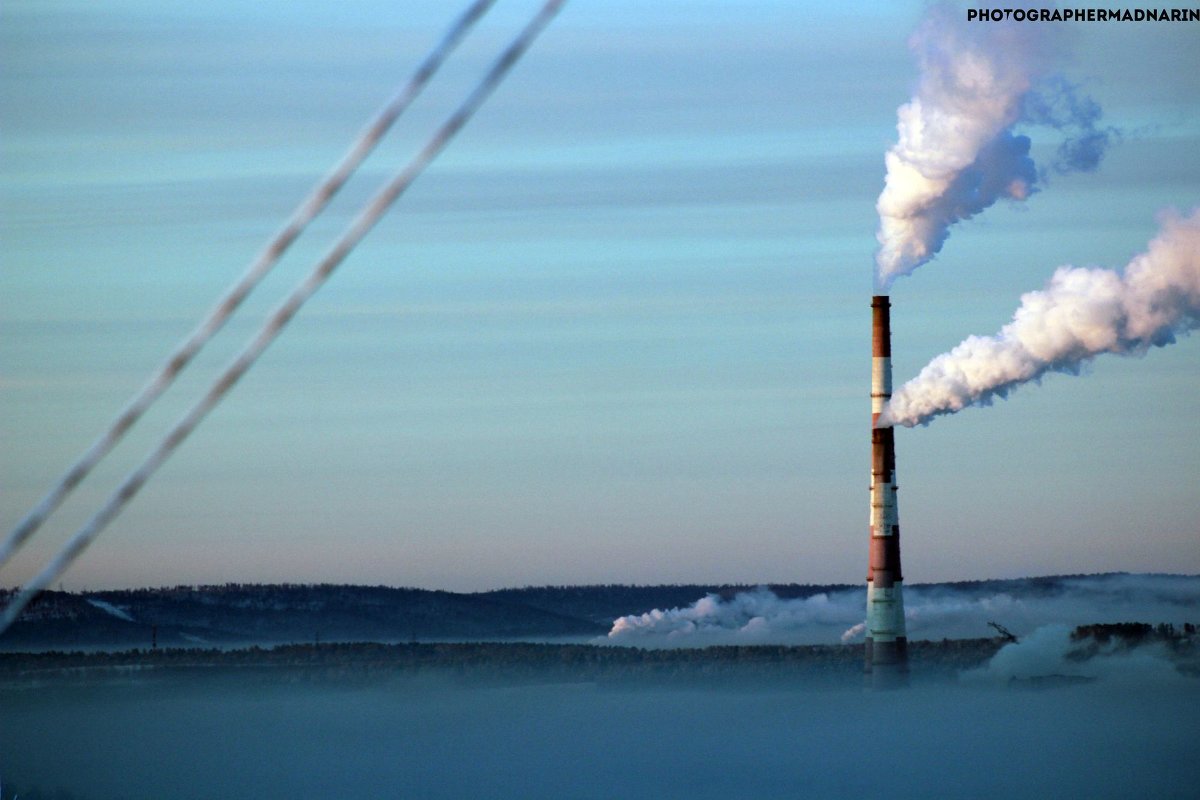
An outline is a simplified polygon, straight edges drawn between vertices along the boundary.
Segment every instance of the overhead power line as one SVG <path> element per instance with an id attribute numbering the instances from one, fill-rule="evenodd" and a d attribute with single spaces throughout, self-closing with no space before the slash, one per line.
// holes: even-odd
<path id="1" fill-rule="evenodd" d="M 471 118 L 559 11 L 565 0 L 548 0 L 498 58 L 484 77 L 406 166 L 370 200 L 328 253 L 270 316 L 257 334 L 210 387 L 206 394 L 167 434 L 133 472 L 129 474 L 100 510 L 79 528 L 46 566 L 19 590 L 0 616 L 0 635 L 8 628 L 37 594 L 58 579 L 115 517 L 232 387 L 250 368 L 304 304 L 320 287 L 393 204 Z"/>
<path id="2" fill-rule="evenodd" d="M 496 0 L 475 0 L 455 22 L 420 64 L 408 81 L 363 130 L 335 168 L 310 192 L 243 275 L 218 302 L 195 330 L 170 355 L 151 379 L 127 405 L 107 429 L 14 528 L 0 546 L 1 569 L 74 489 L 115 446 L 148 409 L 170 386 L 178 375 L 235 312 L 250 293 L 273 268 L 306 227 L 329 203 L 400 116 L 420 93 L 464 36 Z"/>

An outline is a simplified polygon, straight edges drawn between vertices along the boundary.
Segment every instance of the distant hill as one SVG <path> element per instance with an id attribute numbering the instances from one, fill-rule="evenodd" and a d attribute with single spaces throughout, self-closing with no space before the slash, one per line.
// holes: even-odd
<path id="1" fill-rule="evenodd" d="M 61 592 L 44 592 L 0 640 L 0 650 L 149 646 L 153 637 L 162 646 L 226 645 L 327 641 L 402 641 L 440 639 L 495 639 L 602 635 L 608 628 L 604 625 L 528 605 L 477 595 L 415 589 L 334 585 L 230 585 L 92 592 L 80 595 Z"/>
<path id="2" fill-rule="evenodd" d="M 412 641 L 588 638 L 605 634 L 616 617 L 687 606 L 711 593 L 727 598 L 754 586 L 733 584 L 543 586 L 465 593 L 406 588 L 320 584 L 229 584 L 78 593 L 45 591 L 0 640 L 0 650 L 97 649 L 149 646 L 153 638 L 163 647 L 225 646 L 346 641 L 408 642 Z M 1065 582 L 1086 576 L 1052 576 L 1032 578 L 921 585 L 926 592 L 942 588 L 966 595 L 1006 592 L 1015 596 L 1046 596 L 1066 591 Z M 847 584 L 814 585 L 784 584 L 767 587 L 784 599 L 862 588 Z M 6 602 L 12 592 L 0 591 L 0 603 Z"/>

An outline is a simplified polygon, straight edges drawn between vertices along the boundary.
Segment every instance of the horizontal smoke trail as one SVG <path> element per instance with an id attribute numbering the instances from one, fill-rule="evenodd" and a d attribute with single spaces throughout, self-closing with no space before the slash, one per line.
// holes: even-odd
<path id="1" fill-rule="evenodd" d="M 1021 637 L 1045 625 L 1076 625 L 1138 621 L 1179 625 L 1200 622 L 1200 576 L 1136 575 L 1117 574 L 1071 578 L 1018 580 L 961 584 L 905 586 L 905 618 L 911 640 L 990 637 L 995 634 L 987 622 L 998 621 Z M 862 642 L 865 596 L 863 588 L 844 589 L 798 598 L 780 598 L 765 587 L 727 597 L 710 594 L 687 607 L 656 610 L 617 618 L 604 642 L 614 645 L 656 648 L 703 647 L 716 645 L 819 644 Z"/>
<path id="2" fill-rule="evenodd" d="M 1002 198 L 1025 201 L 1036 189 L 1046 170 L 1039 170 L 1030 156 L 1030 137 L 1013 133 L 1019 123 L 1048 126 L 1066 135 L 1050 168 L 1059 173 L 1096 168 L 1114 132 L 1098 126 L 1101 108 L 1064 79 L 1049 74 L 1055 59 L 1052 26 L 1013 23 L 966 24 L 960 11 L 945 5 L 933 7 L 909 42 L 919 61 L 920 79 L 913 98 L 898 110 L 899 141 L 886 154 L 887 181 L 876 205 L 880 216 L 877 286 L 885 291 L 896 277 L 911 273 L 941 250 L 952 224 L 976 215 Z"/>
<path id="3" fill-rule="evenodd" d="M 914 426 L 972 405 L 986 405 L 1020 385 L 1052 371 L 1077 374 L 1080 366 L 1098 354 L 1142 355 L 1152 346 L 1164 346 L 1175 341 L 1176 336 L 1200 327 L 1200 207 L 1184 218 L 1170 211 L 1162 216 L 1162 230 L 1150 243 L 1146 252 L 1132 259 L 1122 274 L 1110 269 L 1060 267 L 1044 289 L 1024 294 L 1012 321 L 991 337 L 971 336 L 949 352 L 936 357 L 913 379 L 895 391 L 878 424 Z"/>
<path id="4" fill-rule="evenodd" d="M 860 589 L 816 594 L 805 598 L 781 599 L 764 586 L 751 591 L 739 593 L 726 600 L 712 593 L 685 608 L 655 609 L 640 615 L 629 615 L 615 619 L 608 635 L 609 643 L 651 646 L 706 646 L 711 644 L 758 643 L 793 640 L 797 637 L 814 641 L 830 641 L 847 626 L 862 619 L 864 614 L 864 597 Z"/>

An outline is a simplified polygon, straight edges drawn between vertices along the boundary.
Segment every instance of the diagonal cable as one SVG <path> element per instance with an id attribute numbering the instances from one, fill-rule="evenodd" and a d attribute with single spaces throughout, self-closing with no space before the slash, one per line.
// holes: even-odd
<path id="1" fill-rule="evenodd" d="M 217 304 L 203 321 L 168 358 L 153 377 L 127 405 L 110 426 L 27 514 L 0 545 L 0 569 L 5 564 L 153 404 L 208 341 L 217 333 L 250 293 L 275 265 L 312 219 L 320 213 L 430 80 L 446 58 L 474 24 L 496 0 L 475 0 L 456 21 L 418 67 L 407 83 L 367 126 L 333 170 L 309 194 L 240 279 Z"/>
<path id="2" fill-rule="evenodd" d="M 0 616 L 0 635 L 4 632 L 38 593 L 58 579 L 133 497 L 241 377 L 245 374 L 302 306 L 320 287 L 384 214 L 469 120 L 560 9 L 566 0 L 548 0 L 496 61 L 487 74 L 402 171 L 372 198 L 329 252 L 273 313 L 258 333 L 212 385 L 203 398 L 178 422 L 134 471 L 130 473 L 101 509 L 80 528 L 45 567 L 19 590 Z"/>

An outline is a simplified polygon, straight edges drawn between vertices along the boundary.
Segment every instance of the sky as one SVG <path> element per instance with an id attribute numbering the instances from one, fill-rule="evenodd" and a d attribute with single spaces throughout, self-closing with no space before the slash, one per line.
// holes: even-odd
<path id="1" fill-rule="evenodd" d="M 234 582 L 349 582 L 466 590 L 538 584 L 716 582 L 858 583 L 866 576 L 869 460 L 870 303 L 884 157 L 918 74 L 905 40 L 923 15 L 923 3 L 572 1 L 475 119 L 303 311 L 262 360 L 63 579 L 67 589 Z M 0 528 L 11 529 L 207 312 L 447 27 L 458 6 L 441 2 L 278 3 L 9 0 L 0 12 Z M 1053 375 L 1002 402 L 896 432 L 906 582 L 1114 571 L 1200 573 L 1200 525 L 1195 514 L 1200 432 L 1192 406 L 1200 387 L 1200 340 L 1186 337 L 1141 359 L 1101 356 L 1080 377 Z M 893 363 L 897 385 L 970 334 L 992 334 L 1062 264 L 1121 267 L 1154 236 L 1160 210 L 1200 205 L 1200 57 L 1195 24 L 1074 23 L 1062 26 L 1063 74 L 1092 94 L 1121 135 L 1095 173 L 1055 176 L 1025 204 L 1002 203 L 955 228 L 938 258 L 892 286 Z M 537 3 L 500 1 L 349 187 L 179 381 L 1 574 L 0 586 L 24 581 L 92 513 L 319 257 L 373 189 L 399 168 L 464 95 Z M 1035 159 L 1052 155 L 1056 138 L 1031 130 Z"/>

